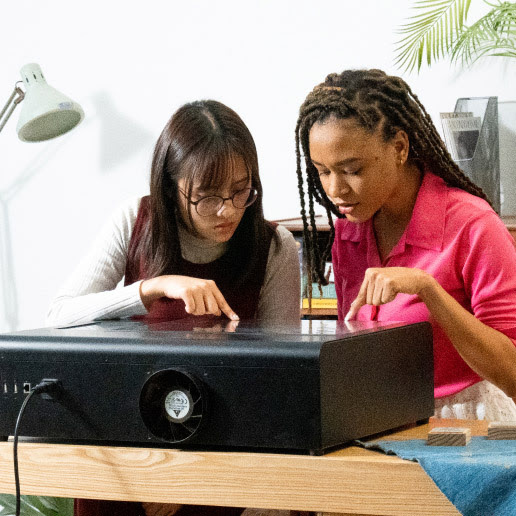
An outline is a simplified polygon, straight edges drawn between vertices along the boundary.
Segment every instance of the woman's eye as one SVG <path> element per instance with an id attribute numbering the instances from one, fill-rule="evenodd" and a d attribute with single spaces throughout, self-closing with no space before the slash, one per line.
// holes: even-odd
<path id="1" fill-rule="evenodd" d="M 344 172 L 348 175 L 358 175 L 360 173 L 361 169 L 359 168 L 357 169 L 347 170 Z"/>
<path id="2" fill-rule="evenodd" d="M 330 171 L 328 170 L 318 170 L 319 177 L 320 176 L 325 176 L 330 174 Z"/>

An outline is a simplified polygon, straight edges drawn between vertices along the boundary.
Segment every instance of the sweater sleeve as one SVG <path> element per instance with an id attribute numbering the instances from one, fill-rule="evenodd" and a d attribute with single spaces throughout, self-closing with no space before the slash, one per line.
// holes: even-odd
<path id="1" fill-rule="evenodd" d="M 298 253 L 294 237 L 287 229 L 279 225 L 271 242 L 264 282 L 261 291 L 257 315 L 260 320 L 275 324 L 298 324 L 300 319 L 300 271 Z"/>
<path id="2" fill-rule="evenodd" d="M 103 228 L 90 251 L 83 259 L 53 300 L 47 314 L 46 324 L 51 326 L 80 324 L 102 319 L 126 317 L 145 314 L 146 310 L 140 298 L 139 289 L 140 281 L 126 287 L 118 284 L 124 278 L 129 243 L 138 210 L 140 199 L 135 199 L 125 203 L 114 214 L 111 219 Z"/>

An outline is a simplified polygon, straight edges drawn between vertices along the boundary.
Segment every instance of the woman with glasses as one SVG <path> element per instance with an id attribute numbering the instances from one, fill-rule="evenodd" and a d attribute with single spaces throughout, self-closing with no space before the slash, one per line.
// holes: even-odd
<path id="1" fill-rule="evenodd" d="M 183 105 L 169 120 L 155 146 L 150 177 L 150 195 L 128 202 L 117 211 L 100 236 L 92 250 L 53 301 L 46 320 L 49 325 L 85 323 L 94 320 L 123 317 L 173 319 L 204 315 L 225 316 L 231 320 L 254 318 L 271 322 L 297 322 L 299 318 L 299 264 L 295 241 L 291 234 L 281 226 L 276 227 L 264 220 L 261 187 L 255 143 L 247 127 L 235 112 L 219 102 L 208 100 Z M 123 277 L 125 287 L 115 289 Z"/>

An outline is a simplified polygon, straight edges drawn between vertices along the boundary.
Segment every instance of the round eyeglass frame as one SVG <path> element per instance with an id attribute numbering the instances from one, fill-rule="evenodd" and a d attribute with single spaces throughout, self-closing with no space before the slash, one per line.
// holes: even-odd
<path id="1" fill-rule="evenodd" d="M 199 216 L 204 217 L 211 216 L 217 213 L 222 208 L 226 201 L 230 200 L 236 209 L 245 209 L 254 203 L 258 197 L 258 191 L 254 188 L 245 188 L 236 192 L 231 196 L 226 198 L 216 195 L 212 195 L 200 198 L 196 201 L 192 201 L 182 189 L 178 188 L 178 189 L 185 198 L 189 204 L 194 205 L 196 211 Z M 219 201 L 217 205 L 213 204 L 214 208 L 207 213 L 201 213 L 199 209 L 200 204 L 208 199 L 218 199 Z M 242 206 L 236 206 L 234 198 L 238 195 L 243 193 L 244 191 L 248 191 L 248 201 Z"/>

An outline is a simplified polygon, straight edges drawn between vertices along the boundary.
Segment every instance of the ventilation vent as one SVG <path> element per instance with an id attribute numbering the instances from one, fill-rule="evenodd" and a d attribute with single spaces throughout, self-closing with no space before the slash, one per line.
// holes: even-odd
<path id="1" fill-rule="evenodd" d="M 140 414 L 146 426 L 151 433 L 158 438 L 171 443 L 177 443 L 186 441 L 193 437 L 200 427 L 204 415 L 206 411 L 206 397 L 201 383 L 188 373 L 176 370 L 169 369 L 160 371 L 152 375 L 145 383 L 140 396 Z"/>

